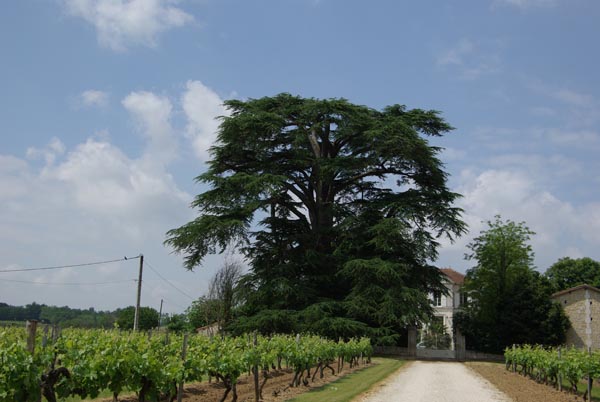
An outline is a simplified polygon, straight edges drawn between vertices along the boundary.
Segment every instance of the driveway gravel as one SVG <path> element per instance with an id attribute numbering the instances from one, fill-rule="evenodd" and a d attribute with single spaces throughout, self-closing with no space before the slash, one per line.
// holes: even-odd
<path id="1" fill-rule="evenodd" d="M 378 386 L 359 397 L 357 401 L 364 402 L 498 402 L 512 402 L 511 398 L 497 389 L 489 382 L 460 363 L 446 362 L 431 362 L 415 361 L 409 363 Z"/>

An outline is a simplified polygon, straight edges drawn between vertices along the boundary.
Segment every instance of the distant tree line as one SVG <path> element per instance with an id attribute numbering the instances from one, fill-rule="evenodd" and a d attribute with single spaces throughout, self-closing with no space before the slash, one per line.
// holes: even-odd
<path id="1" fill-rule="evenodd" d="M 81 309 L 71 308 L 67 306 L 60 307 L 34 303 L 23 306 L 13 306 L 6 303 L 0 302 L 0 321 L 17 321 L 36 320 L 48 324 L 55 324 L 64 327 L 91 328 L 113 328 L 116 324 L 119 328 L 128 329 L 133 328 L 134 313 L 135 309 L 133 306 L 117 309 L 113 311 L 96 311 L 92 306 L 88 309 Z M 159 313 L 155 309 L 147 307 L 142 307 L 140 313 L 140 329 L 145 330 L 159 326 Z M 165 322 L 169 321 L 168 316 Z"/>

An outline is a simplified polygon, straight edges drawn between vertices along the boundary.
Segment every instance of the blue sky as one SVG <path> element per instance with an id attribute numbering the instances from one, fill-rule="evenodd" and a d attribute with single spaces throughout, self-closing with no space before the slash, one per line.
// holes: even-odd
<path id="1" fill-rule="evenodd" d="M 0 269 L 39 267 L 117 258 L 143 253 L 152 267 L 184 293 L 161 280 L 152 270 L 146 270 L 142 304 L 157 307 L 164 298 L 166 312 L 182 311 L 194 296 L 204 293 L 207 281 L 222 262 L 222 256 L 210 258 L 194 274 L 181 269 L 181 259 L 162 246 L 165 232 L 195 217 L 187 204 L 202 189 L 192 181 L 202 170 L 217 126 L 213 117 L 226 113 L 220 103 L 227 98 L 255 98 L 285 92 L 319 98 L 341 97 L 376 108 L 395 103 L 440 111 L 457 130 L 433 143 L 447 148 L 441 156 L 451 176 L 450 187 L 464 196 L 459 203 L 472 232 L 452 245 L 444 242 L 438 263 L 464 272 L 472 263 L 462 260 L 466 245 L 495 214 L 528 224 L 537 234 L 532 241 L 538 269 L 543 271 L 559 258 L 588 256 L 600 261 L 600 132 L 599 27 L 600 3 L 594 0 L 361 1 L 341 0 L 26 0 L 0 4 L 0 130 Z M 92 268 L 0 274 L 0 301 L 14 304 L 41 303 L 110 309 L 134 303 L 137 262 L 122 262 Z M 129 279 L 127 283 L 104 285 L 55 285 L 59 283 L 96 283 Z"/>

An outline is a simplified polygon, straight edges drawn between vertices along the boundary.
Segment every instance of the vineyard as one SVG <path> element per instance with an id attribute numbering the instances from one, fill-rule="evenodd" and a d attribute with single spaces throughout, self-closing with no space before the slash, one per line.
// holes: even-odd
<path id="1" fill-rule="evenodd" d="M 523 345 L 518 347 L 506 348 L 505 352 L 506 368 L 517 372 L 522 375 L 527 376 L 539 382 L 562 389 L 563 380 L 567 382 L 571 391 L 576 393 L 578 384 L 584 380 L 588 381 L 589 386 L 583 398 L 587 398 L 591 385 L 591 380 L 600 378 L 600 351 L 595 351 L 591 353 L 572 348 L 567 349 L 553 348 L 547 348 L 540 346 Z"/>
<path id="2" fill-rule="evenodd" d="M 48 402 L 53 402 L 71 396 L 96 398 L 102 390 L 109 390 L 116 402 L 123 391 L 135 391 L 140 402 L 151 401 L 174 401 L 185 383 L 196 382 L 204 379 L 223 382 L 225 390 L 221 400 L 225 401 L 230 394 L 232 402 L 237 400 L 236 383 L 243 373 L 254 373 L 256 394 L 258 400 L 271 371 L 287 366 L 295 371 L 291 387 L 307 384 L 326 369 L 335 372 L 346 362 L 352 366 L 370 357 L 372 348 L 368 339 L 335 342 L 314 336 L 284 336 L 209 337 L 198 335 L 183 336 L 164 333 L 150 334 L 112 330 L 65 330 L 58 334 L 38 333 L 33 345 L 22 328 L 0 329 L 0 402 L 39 401 L 42 395 Z"/>

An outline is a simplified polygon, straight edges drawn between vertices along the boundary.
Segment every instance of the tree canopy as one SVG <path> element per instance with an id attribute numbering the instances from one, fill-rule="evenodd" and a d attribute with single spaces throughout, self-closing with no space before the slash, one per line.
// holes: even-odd
<path id="1" fill-rule="evenodd" d="M 557 292 L 563 290 L 579 285 L 584 284 L 600 287 L 600 262 L 594 260 L 588 257 L 573 259 L 569 257 L 565 257 L 560 259 L 549 268 L 544 274 L 549 280 Z"/>
<path id="2" fill-rule="evenodd" d="M 503 221 L 500 216 L 496 216 L 494 221 L 487 221 L 488 229 L 483 231 L 467 246 L 471 252 L 465 256 L 467 260 L 473 260 L 478 264 L 467 272 L 464 289 L 468 297 L 468 303 L 454 320 L 467 339 L 467 347 L 482 351 L 501 352 L 507 345 L 524 343 L 554 345 L 563 343 L 569 323 L 560 305 L 549 300 L 553 290 L 549 281 L 535 270 L 533 264 L 533 251 L 529 241 L 534 233 L 523 222 Z"/>
<path id="3" fill-rule="evenodd" d="M 140 312 L 139 321 L 139 329 L 143 331 L 158 327 L 159 323 L 159 312 L 151 307 L 140 307 L 139 314 Z M 120 328 L 125 329 L 133 329 L 135 314 L 135 306 L 130 306 L 125 308 L 117 310 L 117 323 Z"/>
<path id="4" fill-rule="evenodd" d="M 200 213 L 196 219 L 167 233 L 166 243 L 185 256 L 185 267 L 192 269 L 201 264 L 207 254 L 221 252 L 229 246 L 240 247 L 252 269 L 240 282 L 239 289 L 244 298 L 237 322 L 238 328 L 248 329 L 262 322 L 262 331 L 307 330 L 334 337 L 368 333 L 383 342 L 393 343 L 399 327 L 418 322 L 432 311 L 425 292 L 443 289 L 439 271 L 430 263 L 436 259 L 440 236 L 455 238 L 465 231 L 460 209 L 452 205 L 459 195 L 446 188 L 447 175 L 438 156 L 440 149 L 430 145 L 426 137 L 442 135 L 452 129 L 437 112 L 394 105 L 377 110 L 338 99 L 321 100 L 281 94 L 274 97 L 224 102 L 231 114 L 222 118 L 217 143 L 212 147 L 208 170 L 196 179 L 210 188 L 196 197 L 192 204 Z"/>

